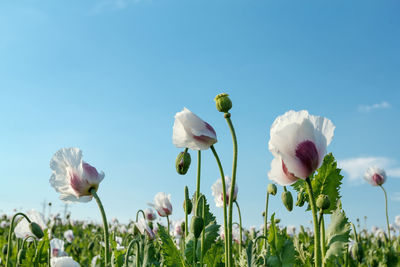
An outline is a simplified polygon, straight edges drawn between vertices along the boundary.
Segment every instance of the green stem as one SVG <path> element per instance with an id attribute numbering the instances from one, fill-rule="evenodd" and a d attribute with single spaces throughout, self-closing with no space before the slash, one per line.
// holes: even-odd
<path id="1" fill-rule="evenodd" d="M 353 228 L 354 240 L 357 242 L 359 242 L 359 240 L 356 229 L 355 225 L 351 222 L 352 230 Z"/>
<path id="2" fill-rule="evenodd" d="M 213 153 L 218 165 L 220 172 L 222 184 L 223 196 L 223 205 L 224 221 L 224 225 L 225 245 L 225 266 L 227 266 L 228 262 L 229 249 L 228 242 L 227 216 L 226 197 L 226 193 L 225 178 L 222 166 L 220 160 L 216 151 L 213 145 L 210 147 Z"/>
<path id="3" fill-rule="evenodd" d="M 388 242 L 390 246 L 391 240 L 390 228 L 389 224 L 388 209 L 388 204 L 387 195 L 386 191 L 382 185 L 379 186 L 382 188 L 382 189 L 384 193 L 385 197 L 386 214 L 387 227 L 388 231 L 388 237 L 389 241 Z"/>
<path id="4" fill-rule="evenodd" d="M 205 242 L 205 224 L 204 225 L 203 223 L 203 227 L 201 239 L 201 245 L 200 262 L 200 266 L 203 267 L 203 257 Z M 202 218 L 204 223 L 205 223 L 205 197 L 203 195 L 202 197 Z"/>
<path id="5" fill-rule="evenodd" d="M 232 136 L 233 146 L 233 154 L 232 175 L 231 188 L 229 198 L 229 208 L 228 223 L 229 255 L 229 267 L 233 266 L 232 244 L 232 215 L 233 199 L 236 181 L 237 158 L 238 154 L 237 141 L 236 135 L 231 119 L 230 120 L 231 114 L 229 113 L 225 113 L 224 116 L 227 122 Z"/>
<path id="6" fill-rule="evenodd" d="M 12 236 L 14 229 L 14 224 L 16 217 L 20 215 L 24 217 L 29 222 L 27 223 L 31 223 L 31 221 L 24 213 L 18 212 L 12 218 L 12 219 L 8 236 L 7 252 L 6 259 L 6 265 L 4 266 L 8 267 L 9 266 L 8 264 L 9 260 L 9 256 L 12 252 Z"/>
<path id="7" fill-rule="evenodd" d="M 167 220 L 167 226 L 168 228 L 167 227 L 168 231 L 168 235 L 170 235 L 170 225 L 169 216 L 168 215 L 166 216 Z"/>
<path id="8" fill-rule="evenodd" d="M 198 215 L 197 212 L 197 202 L 199 201 L 200 187 L 201 168 L 201 150 L 198 150 L 198 157 L 197 170 L 197 174 L 196 191 L 196 209 L 194 214 Z"/>
<path id="9" fill-rule="evenodd" d="M 96 189 L 92 188 L 90 191 L 91 194 L 95 199 L 97 203 L 101 213 L 103 222 L 104 233 L 105 253 L 105 266 L 109 266 L 110 262 L 109 239 L 108 224 L 105 212 L 102 204 L 101 201 L 96 192 Z"/>
<path id="10" fill-rule="evenodd" d="M 242 242 L 242 221 L 240 208 L 238 202 L 235 200 L 234 202 L 236 205 L 238 211 L 239 221 L 239 239 L 240 237 L 239 246 L 239 258 L 241 254 Z"/>
<path id="11" fill-rule="evenodd" d="M 196 267 L 197 264 L 196 259 L 197 241 L 198 243 L 197 238 L 194 238 L 193 254 L 193 267 Z"/>
<path id="12" fill-rule="evenodd" d="M 267 231 L 268 211 L 269 195 L 269 194 L 267 191 L 266 204 L 264 218 L 264 235 L 267 239 L 268 237 L 267 238 L 268 229 Z M 265 240 L 264 246 L 266 250 L 267 248 L 267 242 Z"/>
<path id="13" fill-rule="evenodd" d="M 322 266 L 325 266 L 324 262 L 326 261 L 322 260 L 325 258 L 326 247 L 325 242 L 325 232 L 324 219 L 323 212 L 324 211 L 320 210 L 319 217 L 319 225 L 321 236 L 321 250 Z"/>
<path id="14" fill-rule="evenodd" d="M 136 243 L 138 250 L 136 258 L 140 257 L 139 256 L 140 249 L 139 248 L 139 243 L 137 239 L 135 239 L 131 241 L 128 246 L 127 251 L 125 255 L 125 260 L 124 267 L 128 267 L 129 258 L 130 252 L 132 249 L 132 248 Z M 136 263 L 138 264 L 138 262 Z M 136 265 L 138 266 L 140 265 Z"/>
<path id="15" fill-rule="evenodd" d="M 313 216 L 314 230 L 314 253 L 315 267 L 317 267 L 321 266 L 321 255 L 320 236 L 320 232 L 318 222 L 317 214 L 317 210 L 313 193 L 311 182 L 309 177 L 307 177 L 306 180 L 306 187 L 309 198 L 309 204 L 310 204 Z"/>
<path id="16" fill-rule="evenodd" d="M 142 213 L 144 220 L 146 220 L 146 218 L 145 214 L 143 210 L 139 209 L 136 214 L 136 222 L 138 222 L 139 213 Z"/>

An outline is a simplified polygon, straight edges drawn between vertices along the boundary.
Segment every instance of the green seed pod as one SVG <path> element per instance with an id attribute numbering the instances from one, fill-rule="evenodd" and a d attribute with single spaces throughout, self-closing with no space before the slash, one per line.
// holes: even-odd
<path id="1" fill-rule="evenodd" d="M 216 107 L 218 111 L 226 113 L 232 108 L 232 103 L 230 99 L 228 94 L 224 93 L 220 93 L 222 94 L 219 94 L 215 97 Z"/>
<path id="2" fill-rule="evenodd" d="M 94 246 L 94 242 L 90 242 L 88 246 L 88 250 L 90 251 L 93 250 Z"/>
<path id="3" fill-rule="evenodd" d="M 276 195 L 277 191 L 277 188 L 275 184 L 268 184 L 267 191 L 268 193 L 272 195 Z"/>
<path id="4" fill-rule="evenodd" d="M 275 220 L 275 224 L 279 224 L 281 220 L 278 218 L 276 219 Z"/>
<path id="5" fill-rule="evenodd" d="M 329 209 L 330 205 L 330 200 L 328 196 L 326 195 L 320 194 L 322 195 L 319 195 L 316 202 L 316 206 L 320 209 L 324 210 Z"/>
<path id="6" fill-rule="evenodd" d="M 26 255 L 26 250 L 24 249 L 22 249 L 18 252 L 17 259 L 18 264 L 22 264 L 22 261 L 25 259 Z"/>
<path id="7" fill-rule="evenodd" d="M 305 193 L 302 189 L 297 195 L 297 199 L 296 206 L 301 207 L 304 205 L 306 199 L 305 197 Z"/>
<path id="8" fill-rule="evenodd" d="M 192 210 L 193 206 L 192 201 L 190 200 L 188 187 L 186 185 L 185 187 L 185 199 L 183 204 L 183 208 L 185 213 L 190 214 Z"/>
<path id="9" fill-rule="evenodd" d="M 3 255 L 7 255 L 8 251 L 8 244 L 5 244 L 2 249 L 2 251 Z M 12 246 L 10 250 L 11 253 L 9 254 L 12 254 Z"/>
<path id="10" fill-rule="evenodd" d="M 190 166 L 191 162 L 191 157 L 189 153 L 187 152 L 180 152 L 177 157 L 176 160 L 175 164 L 177 173 L 181 175 L 182 175 L 186 174 Z"/>
<path id="11" fill-rule="evenodd" d="M 194 234 L 195 238 L 198 238 L 200 235 L 202 231 L 204 226 L 204 222 L 202 218 L 198 216 L 192 216 L 190 228 L 190 231 Z"/>
<path id="12" fill-rule="evenodd" d="M 287 209 L 288 211 L 292 211 L 293 207 L 293 199 L 292 195 L 290 191 L 284 191 L 281 196 L 282 200 L 282 201 L 284 205 Z"/>
<path id="13" fill-rule="evenodd" d="M 44 235 L 42 228 L 36 223 L 35 222 L 31 222 L 29 225 L 30 231 L 39 239 L 41 239 Z"/>

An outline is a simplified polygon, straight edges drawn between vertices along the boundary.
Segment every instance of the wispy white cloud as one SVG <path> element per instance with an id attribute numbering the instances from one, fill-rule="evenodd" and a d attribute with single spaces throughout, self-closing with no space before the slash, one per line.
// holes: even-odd
<path id="1" fill-rule="evenodd" d="M 381 109 L 387 109 L 391 107 L 391 106 L 388 102 L 384 101 L 370 105 L 360 105 L 358 106 L 358 110 L 359 112 L 363 112 L 365 113 L 370 112 L 374 110 Z"/>
<path id="2" fill-rule="evenodd" d="M 395 201 L 400 201 L 400 192 L 395 192 L 391 197 L 392 200 Z"/>
<path id="3" fill-rule="evenodd" d="M 384 169 L 389 177 L 393 177 L 400 178 L 400 164 L 397 160 L 385 157 L 357 157 L 353 158 L 349 158 L 338 161 L 338 166 L 345 172 L 346 176 L 351 182 L 355 183 L 359 183 L 363 182 L 363 178 L 364 174 L 368 167 L 373 166 L 377 166 Z"/>
<path id="4" fill-rule="evenodd" d="M 100 0 L 95 4 L 90 12 L 92 14 L 96 14 L 100 13 L 104 11 L 111 10 L 122 10 L 128 7 L 129 5 L 140 2 L 142 0 Z"/>

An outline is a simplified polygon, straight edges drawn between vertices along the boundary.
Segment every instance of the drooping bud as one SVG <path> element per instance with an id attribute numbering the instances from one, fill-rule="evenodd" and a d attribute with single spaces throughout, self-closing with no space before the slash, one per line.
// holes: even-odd
<path id="1" fill-rule="evenodd" d="M 178 174 L 182 175 L 186 174 L 190 166 L 191 162 L 191 157 L 189 153 L 185 150 L 185 151 L 179 153 L 176 159 L 175 166 L 176 164 L 176 169 L 178 173 Z"/>
<path id="2" fill-rule="evenodd" d="M 94 242 L 90 242 L 88 246 L 88 250 L 90 251 L 93 250 L 94 246 Z"/>
<path id="3" fill-rule="evenodd" d="M 22 248 L 18 253 L 17 258 L 17 262 L 20 266 L 21 265 L 23 260 L 25 259 L 26 255 L 26 250 Z"/>
<path id="4" fill-rule="evenodd" d="M 226 113 L 232 108 L 232 103 L 230 99 L 228 94 L 224 93 L 220 93 L 222 94 L 219 94 L 215 97 L 216 107 L 218 111 Z"/>
<path id="5" fill-rule="evenodd" d="M 187 186 L 185 186 L 185 199 L 183 205 L 183 207 L 185 214 L 190 214 L 192 210 L 193 206 L 191 199 L 189 197 L 189 191 Z"/>
<path id="6" fill-rule="evenodd" d="M 195 238 L 199 238 L 200 235 L 202 231 L 204 226 L 204 222 L 202 218 L 202 217 L 197 216 L 193 216 L 191 220 L 190 231 L 194 234 Z"/>
<path id="7" fill-rule="evenodd" d="M 31 222 L 29 225 L 30 231 L 39 239 L 41 239 L 44 235 L 42 228 L 36 223 L 35 222 Z"/>
<path id="8" fill-rule="evenodd" d="M 352 258 L 360 263 L 362 262 L 363 256 L 363 249 L 361 245 L 357 242 L 355 242 L 351 247 L 350 253 Z"/>
<path id="9" fill-rule="evenodd" d="M 278 218 L 275 219 L 275 224 L 279 224 L 281 220 Z"/>
<path id="10" fill-rule="evenodd" d="M 2 249 L 2 251 L 3 255 L 7 255 L 8 251 L 8 244 L 5 244 Z M 11 253 L 9 254 L 12 254 L 12 246 L 10 250 Z"/>
<path id="11" fill-rule="evenodd" d="M 277 191 L 277 188 L 275 184 L 268 184 L 267 192 L 272 195 L 276 195 Z"/>
<path id="12" fill-rule="evenodd" d="M 287 209 L 288 211 L 292 211 L 293 207 L 293 199 L 292 195 L 290 191 L 284 191 L 281 196 L 282 200 L 282 201 L 284 205 Z"/>
<path id="13" fill-rule="evenodd" d="M 139 234 L 140 232 L 140 231 L 136 225 L 137 224 L 134 224 L 133 229 L 133 235 L 135 236 Z"/>
<path id="14" fill-rule="evenodd" d="M 318 208 L 324 210 L 329 209 L 330 205 L 330 200 L 328 196 L 323 194 L 322 194 L 320 195 L 319 195 L 317 199 L 316 204 Z"/>
<path id="15" fill-rule="evenodd" d="M 306 199 L 304 190 L 303 189 L 298 193 L 297 198 L 297 200 L 295 205 L 299 207 L 302 207 L 304 204 Z"/>
<path id="16" fill-rule="evenodd" d="M 186 234 L 185 231 L 185 222 L 184 220 L 181 224 L 181 228 L 184 236 Z"/>

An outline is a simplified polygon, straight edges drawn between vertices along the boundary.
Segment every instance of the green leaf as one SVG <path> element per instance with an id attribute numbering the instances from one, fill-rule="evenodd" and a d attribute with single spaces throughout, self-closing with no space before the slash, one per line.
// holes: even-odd
<path id="1" fill-rule="evenodd" d="M 218 233 L 220 226 L 216 224 L 214 223 L 216 222 L 211 222 L 210 224 L 206 226 L 205 231 L 204 249 L 203 253 L 206 253 L 211 247 L 215 242 L 220 233 Z M 194 237 L 192 233 L 190 233 L 186 238 L 186 242 L 185 255 L 187 262 L 193 262 L 193 255 Z M 201 250 L 201 236 L 199 237 L 197 241 L 196 253 L 196 257 L 199 258 Z"/>
<path id="2" fill-rule="evenodd" d="M 340 173 L 341 169 L 337 168 L 337 163 L 332 153 L 328 153 L 324 158 L 322 166 L 318 169 L 318 173 L 314 177 L 312 181 L 313 194 L 315 199 L 321 194 L 328 195 L 331 204 L 329 209 L 324 210 L 324 213 L 331 213 L 336 210 L 337 206 L 337 202 L 340 198 L 339 192 L 343 177 Z"/>
<path id="3" fill-rule="evenodd" d="M 162 225 L 158 224 L 158 229 L 159 227 L 158 234 L 161 239 L 161 251 L 163 262 L 163 266 L 179 267 L 183 267 L 185 266 L 184 261 L 180 253 L 170 236 Z"/>
<path id="4" fill-rule="evenodd" d="M 346 216 L 344 212 L 339 208 L 334 211 L 334 212 L 331 216 L 331 221 L 329 226 L 326 232 L 326 236 L 327 250 L 325 256 L 325 261 L 326 261 L 333 256 L 337 257 L 341 257 L 346 249 L 347 248 L 347 244 L 349 240 L 350 234 L 350 225 Z"/>
<path id="5" fill-rule="evenodd" d="M 205 211 L 204 221 L 204 225 L 208 225 L 212 222 L 216 221 L 216 217 L 210 212 L 210 208 L 206 198 L 204 195 L 205 204 L 205 208 L 204 213 Z M 193 212 L 195 211 L 196 207 L 196 201 L 195 199 L 196 195 L 195 192 L 192 199 L 193 207 Z M 202 217 L 202 203 L 199 203 L 199 208 L 197 212 L 197 215 Z M 199 197 L 199 199 L 202 195 L 200 192 Z"/>
<path id="6" fill-rule="evenodd" d="M 219 243 L 215 243 L 207 252 L 203 258 L 205 266 L 210 267 L 222 267 L 224 266 L 223 261 L 224 255 L 224 251 L 222 245 Z"/>

